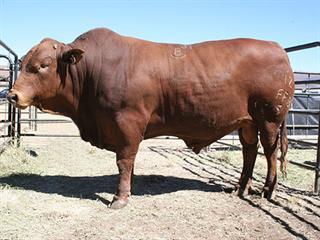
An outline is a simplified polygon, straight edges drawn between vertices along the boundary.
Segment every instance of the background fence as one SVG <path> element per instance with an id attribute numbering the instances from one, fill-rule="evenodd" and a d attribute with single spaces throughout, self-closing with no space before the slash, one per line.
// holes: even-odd
<path id="1" fill-rule="evenodd" d="M 317 150 L 316 163 L 314 168 L 315 174 L 315 178 L 314 191 L 320 195 L 320 110 L 320 73 L 312 73 L 296 72 L 295 75 L 295 96 L 293 102 L 293 108 L 290 113 L 288 117 L 288 123 L 291 124 L 291 133 L 295 134 L 296 127 L 300 125 L 294 123 L 296 123 L 294 115 L 298 114 L 306 116 L 303 122 L 308 127 L 304 127 L 305 133 L 310 134 L 317 134 L 317 139 L 316 143 L 310 142 L 304 142 L 310 145 L 317 146 Z M 288 53 L 316 47 L 320 47 L 320 42 L 319 41 L 291 47 L 285 49 Z M 291 142 L 296 140 L 291 138 Z"/>
<path id="2" fill-rule="evenodd" d="M 295 72 L 295 95 L 293 101 L 292 108 L 287 119 L 287 123 L 290 135 L 303 135 L 308 136 L 312 135 L 315 136 L 319 133 L 317 131 L 319 124 L 319 116 L 320 94 L 320 73 Z"/>
<path id="3" fill-rule="evenodd" d="M 0 46 L 5 54 L 0 53 L 0 140 L 1 138 L 0 147 L 0 152 L 2 152 L 5 147 L 9 144 L 13 143 L 15 139 L 16 135 L 16 123 L 20 122 L 15 120 L 18 113 L 12 105 L 6 101 L 5 97 L 7 92 L 11 87 L 17 76 L 18 72 L 18 55 L 4 43 L 0 39 Z"/>

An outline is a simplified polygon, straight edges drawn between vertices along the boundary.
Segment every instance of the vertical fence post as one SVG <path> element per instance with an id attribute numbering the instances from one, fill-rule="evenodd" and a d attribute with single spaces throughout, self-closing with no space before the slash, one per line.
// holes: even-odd
<path id="1" fill-rule="evenodd" d="M 17 143 L 17 147 L 20 147 L 21 129 L 21 120 L 20 122 L 21 116 L 21 111 L 22 110 L 18 109 L 17 114 L 17 134 L 16 136 L 17 140 L 16 145 Z"/>
<path id="2" fill-rule="evenodd" d="M 28 114 L 30 120 L 32 118 L 32 108 L 30 105 L 28 109 Z M 33 122 L 29 121 L 28 126 L 29 124 L 29 130 L 32 130 L 32 123 Z"/>
<path id="3" fill-rule="evenodd" d="M 37 124 L 38 126 L 38 120 L 37 122 L 38 117 L 38 113 L 37 108 L 34 108 L 34 117 L 36 121 L 34 123 L 34 131 L 37 131 L 38 130 L 37 126 L 38 128 Z"/>
<path id="4" fill-rule="evenodd" d="M 21 120 L 20 122 L 21 116 L 21 109 L 15 109 L 13 113 L 17 115 L 16 121 L 17 125 L 16 139 L 17 139 L 16 145 L 17 143 L 17 147 L 20 147 L 20 143 L 21 129 Z M 19 60 L 17 55 L 15 53 L 14 58 L 14 79 L 13 83 L 15 82 L 18 76 L 19 66 Z"/>
<path id="5" fill-rule="evenodd" d="M 8 127 L 8 135 L 11 139 L 11 143 L 9 144 L 13 144 L 14 143 L 15 133 L 14 125 L 11 123 L 13 123 L 13 119 L 14 109 L 12 104 L 10 102 L 8 105 L 8 120 L 10 123 L 10 125 Z M 14 72 L 13 65 L 11 61 L 9 61 L 10 66 L 9 81 L 9 91 L 12 88 L 14 76 Z"/>
<path id="6" fill-rule="evenodd" d="M 320 115 L 319 113 L 319 117 L 318 124 L 319 124 L 318 129 L 318 135 L 317 152 L 317 157 L 315 169 L 316 173 L 315 174 L 315 185 L 314 190 L 319 196 L 320 194 L 320 162 Z"/>

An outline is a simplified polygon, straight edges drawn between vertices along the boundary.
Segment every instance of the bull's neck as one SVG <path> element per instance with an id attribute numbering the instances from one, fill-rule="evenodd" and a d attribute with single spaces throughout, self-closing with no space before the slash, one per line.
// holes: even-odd
<path id="1" fill-rule="evenodd" d="M 82 94 L 86 74 L 85 72 L 86 68 L 85 65 L 79 62 L 78 64 L 65 66 L 65 77 L 61 80 L 61 84 L 58 93 L 58 98 L 63 100 L 63 103 L 59 106 L 62 106 L 57 111 L 62 114 L 75 120 L 76 118 L 79 107 L 80 98 Z"/>
<path id="2" fill-rule="evenodd" d="M 83 58 L 76 64 L 65 66 L 65 81 L 62 80 L 60 94 L 65 101 L 64 108 L 62 114 L 72 118 L 76 122 L 79 111 L 85 107 L 89 101 L 90 102 L 97 94 L 97 87 L 100 80 L 109 81 L 116 65 L 120 62 L 128 48 L 126 44 L 124 44 L 120 36 L 112 34 L 103 35 L 103 39 L 98 40 L 102 43 L 98 44 L 94 44 L 88 35 L 87 40 L 78 39 L 66 48 L 79 48 L 85 51 Z M 103 72 L 101 68 L 103 65 Z M 110 69 L 107 68 L 111 65 Z"/>

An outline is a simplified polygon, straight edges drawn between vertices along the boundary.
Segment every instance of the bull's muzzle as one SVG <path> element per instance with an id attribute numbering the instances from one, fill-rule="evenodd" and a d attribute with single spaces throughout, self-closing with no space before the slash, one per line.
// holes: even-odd
<path id="1" fill-rule="evenodd" d="M 32 104 L 32 100 L 27 97 L 22 93 L 20 91 L 16 90 L 14 89 L 15 88 L 11 89 L 7 95 L 7 99 L 13 106 L 21 109 L 25 109 L 26 108 Z"/>
<path id="2" fill-rule="evenodd" d="M 11 103 L 15 105 L 17 103 L 18 99 L 18 95 L 15 93 L 10 91 L 7 96 L 7 100 Z"/>

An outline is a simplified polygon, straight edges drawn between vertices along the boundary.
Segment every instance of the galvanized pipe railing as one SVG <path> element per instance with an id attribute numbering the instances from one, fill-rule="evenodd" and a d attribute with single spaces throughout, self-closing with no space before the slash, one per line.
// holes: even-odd
<path id="1" fill-rule="evenodd" d="M 14 124 L 15 126 L 14 119 L 14 114 L 13 107 L 11 103 L 8 103 L 8 121 L 12 123 L 9 125 L 8 126 L 8 137 L 10 137 L 12 142 L 14 142 L 15 134 L 15 129 Z M 13 63 L 11 59 L 8 56 L 0 54 L 0 59 L 2 58 L 7 60 L 9 64 L 9 70 L 8 68 L 9 74 L 9 81 L 8 90 L 11 89 L 13 82 L 12 84 L 13 76 Z M 7 104 L 7 102 L 4 103 Z"/>
<path id="2" fill-rule="evenodd" d="M 1 58 L 4 58 L 8 60 L 9 64 L 9 69 L 10 73 L 9 78 L 9 84 L 8 88 L 11 89 L 13 85 L 13 84 L 16 79 L 18 75 L 19 65 L 19 59 L 17 54 L 1 40 L 0 41 L 0 46 L 2 47 L 12 55 L 13 55 L 14 59 L 13 62 L 8 56 L 2 55 L 0 55 Z M 12 123 L 8 128 L 8 134 L 9 132 L 11 139 L 12 137 L 12 142 L 14 142 L 16 135 L 16 130 L 15 132 L 16 124 L 17 123 L 18 130 L 19 128 L 20 130 L 20 110 L 18 110 L 18 115 L 16 120 L 16 110 L 14 106 L 10 103 L 9 104 L 9 109 L 8 114 L 9 114 L 8 118 Z M 17 138 L 17 145 L 18 143 L 18 146 L 20 141 L 18 135 Z"/>
<path id="3" fill-rule="evenodd" d="M 295 46 L 286 48 L 285 49 L 286 52 L 290 52 L 302 50 L 310 48 L 319 47 L 320 45 L 320 41 L 316 41 L 316 42 L 309 43 Z"/>

